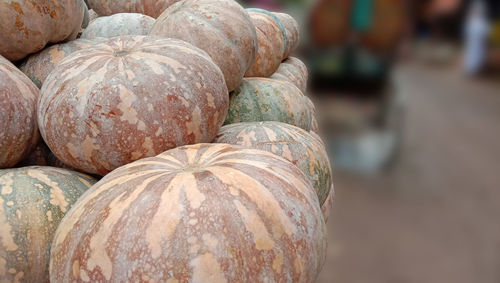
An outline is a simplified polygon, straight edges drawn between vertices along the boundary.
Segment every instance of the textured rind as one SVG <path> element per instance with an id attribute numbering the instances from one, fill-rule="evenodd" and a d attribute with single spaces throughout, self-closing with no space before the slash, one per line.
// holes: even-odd
<path id="1" fill-rule="evenodd" d="M 146 15 L 135 13 L 120 13 L 109 16 L 100 17 L 92 21 L 89 25 L 83 32 L 80 38 L 87 39 L 93 39 L 101 37 L 105 38 L 109 38 L 124 35 L 147 35 L 154 23 L 155 19 Z"/>
<path id="2" fill-rule="evenodd" d="M 302 61 L 297 58 L 293 57 L 289 57 L 282 62 L 277 70 L 270 78 L 279 80 L 288 81 L 296 86 L 305 94 L 307 89 L 308 73 L 307 67 Z"/>
<path id="3" fill-rule="evenodd" d="M 278 155 L 286 159 L 299 167 L 312 184 L 318 196 L 319 204 L 323 205 L 327 197 L 332 186 L 332 172 L 328 156 L 323 143 L 304 130 L 300 128 L 281 122 L 270 121 L 268 122 L 255 122 L 237 123 L 224 126 L 221 128 L 214 142 L 219 143 L 224 143 L 243 146 L 267 151 Z"/>
<path id="4" fill-rule="evenodd" d="M 76 38 L 81 29 L 85 9 L 86 9 L 84 1 L 80 0 L 27 0 L 23 1 L 0 1 L 0 54 L 6 58 L 13 61 L 21 59 L 32 53 L 42 50 L 47 43 L 55 43 Z"/>
<path id="5" fill-rule="evenodd" d="M 240 85 L 245 72 L 253 65 L 257 55 L 258 45 L 256 30 L 247 12 L 236 2 L 232 0 L 184 0 L 173 5 L 161 15 L 153 26 L 150 33 L 152 35 L 182 39 L 206 51 L 220 68 L 224 74 L 227 86 L 230 91 L 235 89 Z"/>
<path id="6" fill-rule="evenodd" d="M 92 40 L 79 39 L 64 43 L 53 45 L 38 53 L 32 55 L 20 66 L 20 70 L 25 74 L 36 84 L 38 88 L 41 88 L 46 78 L 55 67 L 57 65 L 67 56 L 79 50 L 90 48 L 99 43 L 108 40 L 103 38 L 101 39 L 96 38 Z"/>
<path id="7" fill-rule="evenodd" d="M 285 29 L 286 35 L 286 46 L 284 54 L 282 59 L 288 58 L 297 48 L 299 44 L 300 38 L 299 26 L 297 22 L 293 17 L 288 14 L 284 13 L 273 13 L 280 21 Z"/>
<path id="8" fill-rule="evenodd" d="M 88 10 L 89 19 L 89 23 L 98 18 L 99 16 L 93 9 L 89 9 L 91 10 Z"/>
<path id="9" fill-rule="evenodd" d="M 261 11 L 253 9 L 247 9 L 250 18 L 256 29 L 258 42 L 258 51 L 255 61 L 245 74 L 245 77 L 269 77 L 277 70 L 283 58 L 286 47 L 285 34 L 282 29 L 281 23 L 279 21 L 272 13 L 265 11 Z"/>
<path id="10" fill-rule="evenodd" d="M 38 117 L 41 133 L 48 146 L 61 161 L 68 165 L 86 172 L 103 175 L 120 166 L 141 158 L 157 155 L 166 150 L 182 145 L 212 141 L 221 126 L 227 113 L 228 105 L 228 94 L 222 73 L 205 52 L 183 41 L 172 39 L 157 38 L 142 36 L 123 36 L 113 38 L 88 50 L 82 50 L 72 54 L 61 62 L 47 78 L 42 88 L 38 106 Z"/>
<path id="11" fill-rule="evenodd" d="M 321 207 L 322 213 L 325 223 L 328 221 L 330 214 L 334 204 L 335 193 L 333 183 L 327 198 Z"/>
<path id="12" fill-rule="evenodd" d="M 173 149 L 152 158 L 143 159 L 119 168 L 106 176 L 83 195 L 66 216 L 57 231 L 54 240 L 50 265 L 51 282 L 141 282 L 145 281 L 168 282 L 314 282 L 325 260 L 326 248 L 326 228 L 314 190 L 309 182 L 298 168 L 284 159 L 268 152 L 220 144 L 199 144 Z"/>
<path id="13" fill-rule="evenodd" d="M 156 18 L 166 9 L 173 4 L 180 0 L 89 0 L 88 2 L 90 6 L 98 15 L 103 16 L 108 16 L 113 14 L 122 13 L 138 13 L 147 15 Z"/>
<path id="14" fill-rule="evenodd" d="M 279 121 L 299 127 L 307 131 L 311 130 L 311 124 L 315 111 L 313 103 L 305 96 L 300 91 L 297 87 L 288 82 L 264 78 L 245 78 L 239 88 L 230 94 L 229 111 L 227 117 L 224 123 L 229 124 L 244 122 Z"/>
<path id="15" fill-rule="evenodd" d="M 97 181 L 92 178 L 83 174 L 63 169 L 50 167 L 41 167 L 37 166 L 0 170 L 0 282 L 49 282 L 49 276 L 48 269 L 49 265 L 50 247 L 57 227 L 64 215 L 83 192 Z"/>
<path id="16" fill-rule="evenodd" d="M 20 71 L 10 62 L 0 55 L 0 168 L 5 168 L 12 167 L 27 155 L 36 145 L 39 137 L 36 114 L 36 103 L 39 91 L 35 85 Z"/>

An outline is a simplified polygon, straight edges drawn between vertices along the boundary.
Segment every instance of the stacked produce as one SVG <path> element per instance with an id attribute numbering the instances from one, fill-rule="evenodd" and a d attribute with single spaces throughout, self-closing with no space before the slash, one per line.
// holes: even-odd
<path id="1" fill-rule="evenodd" d="M 165 282 L 314 282 L 322 267 L 326 254 L 326 220 L 334 199 L 332 172 L 325 146 L 319 137 L 314 104 L 306 95 L 308 74 L 305 65 L 292 55 L 299 44 L 299 26 L 290 15 L 257 9 L 245 9 L 233 0 L 129 1 L 89 0 L 92 10 L 86 11 L 84 0 L 41 1 L 36 4 L 0 3 L 0 10 L 5 17 L 0 26 L 0 166 L 0 209 L 0 281 L 39 282 L 132 282 L 148 281 Z"/>

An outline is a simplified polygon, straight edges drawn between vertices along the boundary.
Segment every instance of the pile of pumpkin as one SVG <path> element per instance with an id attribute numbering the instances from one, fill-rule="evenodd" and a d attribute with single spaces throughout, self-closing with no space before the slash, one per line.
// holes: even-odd
<path id="1" fill-rule="evenodd" d="M 317 134 L 314 106 L 306 95 L 307 70 L 301 60 L 289 56 L 299 44 L 298 23 L 289 15 L 257 9 L 245 9 L 233 0 L 90 0 L 90 12 L 83 0 L 0 1 L 0 161 L 0 210 L 0 281 L 31 282 L 105 282 L 314 282 L 326 257 L 326 219 L 333 200 L 331 169 L 323 143 Z"/>

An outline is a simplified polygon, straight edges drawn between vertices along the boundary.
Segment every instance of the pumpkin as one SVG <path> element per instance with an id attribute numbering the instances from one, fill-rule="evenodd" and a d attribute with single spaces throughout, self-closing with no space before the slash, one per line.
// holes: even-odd
<path id="1" fill-rule="evenodd" d="M 98 18 L 99 16 L 93 9 L 89 9 L 91 10 L 88 10 L 89 19 L 89 23 Z"/>
<path id="2" fill-rule="evenodd" d="M 153 26 L 150 33 L 152 35 L 175 38 L 189 42 L 207 52 L 223 72 L 228 89 L 232 91 L 239 86 L 246 71 L 251 67 L 255 60 L 258 48 L 256 31 L 248 14 L 236 1 L 230 0 L 183 0 L 171 6 L 159 17 Z"/>
<path id="3" fill-rule="evenodd" d="M 299 44 L 300 38 L 299 26 L 297 22 L 293 17 L 288 14 L 284 13 L 273 13 L 279 20 L 282 24 L 285 30 L 286 36 L 286 46 L 284 54 L 282 59 L 288 58 L 297 48 Z"/>
<path id="4" fill-rule="evenodd" d="M 264 78 L 245 78 L 238 89 L 230 94 L 229 111 L 224 124 L 230 124 L 242 122 L 279 121 L 286 123 L 302 128 L 308 131 L 311 130 L 311 121 L 314 114 L 314 106 L 310 100 L 301 93 L 299 89 L 290 83 L 282 81 Z"/>
<path id="5" fill-rule="evenodd" d="M 306 93 L 308 76 L 308 72 L 307 68 L 304 63 L 297 58 L 293 57 L 289 57 L 289 58 L 283 61 L 280 65 L 278 69 L 270 78 L 280 80 L 287 81 L 293 84 L 299 88 L 303 92 L 301 93 Z"/>
<path id="6" fill-rule="evenodd" d="M 40 131 L 47 144 L 61 161 L 70 166 L 89 173 L 103 175 L 120 166 L 141 158 L 157 155 L 161 152 L 181 145 L 212 141 L 224 121 L 228 107 L 228 93 L 222 73 L 206 53 L 188 43 L 176 39 L 156 38 L 144 36 L 123 36 L 113 38 L 88 50 L 83 50 L 73 53 L 61 62 L 47 78 L 41 90 L 38 111 Z"/>
<path id="7" fill-rule="evenodd" d="M 0 1 L 0 12 L 2 19 L 0 22 L 0 55 L 12 61 L 21 59 L 32 53 L 42 50 L 47 43 L 55 43 L 76 38 L 81 29 L 84 16 L 85 5 L 82 0 L 62 0 L 58 1 L 41 0 L 37 1 Z"/>
<path id="8" fill-rule="evenodd" d="M 13 166 L 25 157 L 36 145 L 39 138 L 36 115 L 36 103 L 39 91 L 35 85 L 20 71 L 10 62 L 0 55 L 0 168 L 7 168 Z"/>
<path id="9" fill-rule="evenodd" d="M 320 270 L 325 258 L 326 248 L 326 230 L 316 196 L 311 185 L 299 169 L 288 161 L 265 151 L 241 148 L 220 144 L 199 144 L 173 149 L 152 158 L 143 159 L 117 169 L 106 176 L 84 195 L 67 215 L 57 231 L 53 244 L 50 267 L 51 282 L 89 281 L 94 282 L 137 282 L 141 281 L 174 282 L 313 282 Z"/>
<path id="10" fill-rule="evenodd" d="M 38 88 L 41 88 L 46 78 L 61 61 L 70 54 L 79 50 L 90 48 L 100 42 L 107 41 L 103 38 L 97 38 L 93 40 L 79 39 L 64 43 L 53 45 L 38 53 L 32 55 L 20 66 L 20 70 L 25 74 L 36 84 Z"/>
<path id="11" fill-rule="evenodd" d="M 277 70 L 284 56 L 286 48 L 286 33 L 281 23 L 275 15 L 270 12 L 260 9 L 247 9 L 249 15 L 257 31 L 258 47 L 257 55 L 255 61 L 249 70 L 246 72 L 245 77 L 269 77 Z"/>
<path id="12" fill-rule="evenodd" d="M 237 123 L 224 126 L 221 128 L 214 142 L 219 143 L 224 143 L 243 146 L 267 151 L 278 155 L 286 159 L 299 167 L 312 184 L 318 196 L 319 204 L 323 205 L 329 193 L 332 183 L 332 172 L 328 156 L 324 144 L 306 131 L 300 128 L 285 123 L 273 121 L 266 122 L 255 122 Z"/>
<path id="13" fill-rule="evenodd" d="M 85 191 L 96 181 L 87 175 L 63 169 L 50 167 L 41 167 L 37 166 L 0 170 L 0 233 L 1 237 L 0 252 L 0 282 L 49 282 L 49 275 L 48 271 L 51 245 L 56 229 L 65 214 L 79 197 Z"/>
<path id="14" fill-rule="evenodd" d="M 323 217 L 326 223 L 328 221 L 329 217 L 330 214 L 333 207 L 335 193 L 333 183 L 327 198 L 321 207 Z"/>
<path id="15" fill-rule="evenodd" d="M 97 18 L 84 30 L 80 38 L 88 39 L 92 39 L 100 37 L 109 38 L 124 35 L 147 35 L 149 32 L 155 20 L 151 17 L 136 13 L 120 13 L 109 16 Z"/>
<path id="16" fill-rule="evenodd" d="M 103 16 L 108 16 L 113 14 L 122 13 L 139 13 L 147 15 L 156 18 L 167 8 L 179 0 L 89 0 L 88 2 L 90 6 L 98 15 Z"/>

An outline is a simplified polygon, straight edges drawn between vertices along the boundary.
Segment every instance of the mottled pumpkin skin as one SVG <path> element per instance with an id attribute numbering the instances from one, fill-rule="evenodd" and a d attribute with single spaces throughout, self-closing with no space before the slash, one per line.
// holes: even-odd
<path id="1" fill-rule="evenodd" d="M 89 173 L 103 175 L 118 167 L 144 157 L 154 156 L 164 151 L 181 145 L 212 141 L 224 121 L 228 107 L 228 93 L 222 73 L 206 53 L 188 43 L 179 40 L 141 36 L 124 36 L 113 38 L 88 50 L 82 50 L 72 54 L 61 62 L 47 78 L 42 88 L 38 108 L 40 131 L 47 144 L 58 158 L 66 164 Z"/>
<path id="2" fill-rule="evenodd" d="M 99 16 L 93 9 L 89 9 L 91 10 L 88 10 L 89 19 L 89 23 L 98 18 Z"/>
<path id="3" fill-rule="evenodd" d="M 282 81 L 264 78 L 245 78 L 238 89 L 230 94 L 229 111 L 224 124 L 230 124 L 244 122 L 278 121 L 290 124 L 299 127 L 308 131 L 311 130 L 312 117 L 315 113 L 314 106 L 310 100 L 301 93 L 299 89 L 290 83 Z"/>
<path id="4" fill-rule="evenodd" d="M 277 70 L 284 56 L 286 48 L 286 35 L 283 27 L 277 18 L 270 12 L 258 9 L 247 9 L 250 18 L 256 29 L 258 42 L 258 52 L 254 63 L 248 71 L 246 72 L 245 77 L 269 77 Z"/>
<path id="5" fill-rule="evenodd" d="M 280 80 L 287 81 L 293 84 L 298 88 L 305 94 L 307 89 L 308 73 L 307 67 L 302 61 L 297 58 L 293 57 L 289 57 L 281 63 L 278 69 L 270 78 Z"/>
<path id="6" fill-rule="evenodd" d="M 328 156 L 323 143 L 304 130 L 299 128 L 282 122 L 270 121 L 268 122 L 255 122 L 237 123 L 224 126 L 221 128 L 214 142 L 219 143 L 224 143 L 243 146 L 267 151 L 278 155 L 288 160 L 299 167 L 312 184 L 318 196 L 319 204 L 322 205 L 326 200 L 332 185 L 332 172 Z"/>
<path id="7" fill-rule="evenodd" d="M 107 39 L 96 39 L 92 40 L 78 39 L 69 42 L 53 45 L 38 53 L 32 55 L 20 66 L 20 70 L 25 74 L 36 84 L 38 88 L 41 88 L 46 78 L 62 60 L 69 55 L 79 50 L 90 48 L 97 44 L 106 40 Z"/>
<path id="8" fill-rule="evenodd" d="M 280 21 L 285 29 L 286 35 L 286 46 L 284 54 L 282 59 L 288 58 L 297 48 L 299 44 L 300 38 L 299 24 L 297 22 L 293 17 L 288 14 L 284 13 L 273 13 Z"/>
<path id="9" fill-rule="evenodd" d="M 113 14 L 122 13 L 139 13 L 147 15 L 156 18 L 166 9 L 171 5 L 180 0 L 89 0 L 88 2 L 90 6 L 98 15 L 103 16 L 108 16 Z"/>
<path id="10" fill-rule="evenodd" d="M 284 159 L 269 152 L 220 144 L 198 144 L 174 149 L 152 158 L 143 159 L 122 167 L 110 173 L 88 191 L 69 212 L 57 230 L 51 254 L 50 272 L 51 282 L 69 282 L 73 281 L 90 282 L 142 282 L 146 281 L 167 282 L 314 282 L 324 262 L 326 250 L 326 230 L 314 190 L 308 180 L 298 168 Z"/>
<path id="11" fill-rule="evenodd" d="M 248 14 L 236 1 L 230 0 L 184 0 L 173 5 L 160 16 L 152 28 L 150 34 L 153 35 L 180 39 L 189 42 L 207 52 L 223 72 L 228 89 L 232 91 L 239 86 L 245 73 L 254 63 L 257 53 L 258 46 L 256 30 Z"/>
<path id="12" fill-rule="evenodd" d="M 93 39 L 101 37 L 106 38 L 110 38 L 123 35 L 147 35 L 155 21 L 155 19 L 149 16 L 136 13 L 120 13 L 109 16 L 97 18 L 84 30 L 80 38 L 87 39 Z"/>
<path id="13" fill-rule="evenodd" d="M 49 282 L 48 270 L 51 244 L 57 227 L 65 214 L 77 199 L 96 181 L 87 175 L 59 168 L 35 166 L 11 169 L 0 170 L 0 282 Z"/>
<path id="14" fill-rule="evenodd" d="M 0 168 L 5 168 L 12 167 L 27 155 L 36 145 L 39 138 L 36 115 L 36 103 L 39 91 L 35 85 L 20 71 L 10 62 L 0 55 Z"/>
<path id="15" fill-rule="evenodd" d="M 86 7 L 84 1 L 80 0 L 23 0 L 21 1 L 0 1 L 0 13 L 1 17 L 0 26 L 0 55 L 10 60 L 18 60 L 23 58 L 29 54 L 42 50 L 47 43 L 55 43 L 76 38 L 81 29 L 82 24 Z"/>
<path id="16" fill-rule="evenodd" d="M 333 183 L 327 198 L 321 207 L 323 217 L 326 223 L 328 221 L 332 208 L 333 208 L 334 200 L 335 193 Z"/>

